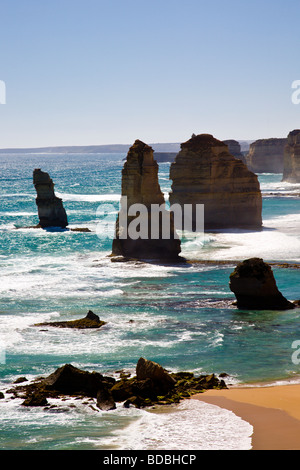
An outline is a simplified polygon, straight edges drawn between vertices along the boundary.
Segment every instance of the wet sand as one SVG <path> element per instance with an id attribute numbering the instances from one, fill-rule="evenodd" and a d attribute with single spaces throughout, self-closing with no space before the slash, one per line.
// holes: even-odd
<path id="1" fill-rule="evenodd" d="M 208 403 L 230 410 L 236 415 L 248 422 L 253 426 L 252 444 L 252 450 L 300 450 L 300 385 L 283 385 L 281 386 L 255 387 L 238 387 L 222 390 L 211 390 L 192 397 Z"/>

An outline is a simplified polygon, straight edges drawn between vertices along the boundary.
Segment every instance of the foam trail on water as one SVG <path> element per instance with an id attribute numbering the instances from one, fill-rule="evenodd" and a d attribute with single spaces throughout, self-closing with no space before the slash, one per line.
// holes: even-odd
<path id="1" fill-rule="evenodd" d="M 125 450 L 194 450 L 251 450 L 251 436 L 254 428 L 247 422 L 236 416 L 230 411 L 193 399 L 184 401 L 171 412 L 162 410 L 158 412 L 144 412 L 142 417 L 129 425 L 115 437 L 106 439 L 105 443 L 108 448 L 116 447 Z"/>

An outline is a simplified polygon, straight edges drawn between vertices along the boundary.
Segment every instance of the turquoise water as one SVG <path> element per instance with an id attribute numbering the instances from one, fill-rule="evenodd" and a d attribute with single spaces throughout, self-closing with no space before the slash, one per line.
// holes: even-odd
<path id="1" fill-rule="evenodd" d="M 232 230 L 205 234 L 205 238 L 185 239 L 182 243 L 182 254 L 195 262 L 185 266 L 165 266 L 137 263 L 112 263 L 107 256 L 110 252 L 115 219 L 119 207 L 122 161 L 125 155 L 48 155 L 0 156 L 0 390 L 5 391 L 18 376 L 30 378 L 51 373 L 66 362 L 84 369 L 113 375 L 116 370 L 123 369 L 133 372 L 137 361 L 142 356 L 158 362 L 170 370 L 188 370 L 198 373 L 229 373 L 228 383 L 299 380 L 300 366 L 292 362 L 292 342 L 300 338 L 300 309 L 283 312 L 243 312 L 232 306 L 233 296 L 228 286 L 229 276 L 238 260 L 257 255 L 268 261 L 300 262 L 300 207 L 298 195 L 300 185 L 281 184 L 280 175 L 259 175 L 264 198 L 263 203 L 264 230 L 257 232 Z M 153 426 L 153 414 L 141 410 L 117 408 L 116 413 L 95 412 L 87 403 L 60 405 L 53 412 L 23 408 L 8 396 L 0 402 L 1 412 L 0 449 L 71 449 L 110 448 L 117 432 L 120 445 L 132 448 L 142 430 L 133 426 L 144 419 L 143 432 Z M 89 227 L 90 234 L 67 231 L 55 232 L 20 228 L 38 224 L 32 175 L 34 167 L 49 172 L 55 183 L 56 194 L 63 199 L 71 227 Z M 32 324 L 43 321 L 82 318 L 91 309 L 108 323 L 100 331 L 73 331 L 37 328 Z M 273 267 L 279 289 L 291 300 L 300 298 L 298 269 Z M 170 188 L 169 164 L 162 163 L 159 173 L 161 187 L 166 196 Z M 203 265 L 196 260 L 230 260 L 228 265 Z M 123 429 L 128 430 L 126 443 L 118 434 Z M 209 449 L 211 443 L 208 438 L 202 445 Z M 232 427 L 241 430 L 244 423 L 240 422 Z M 168 433 L 164 442 L 174 439 Z M 237 435 L 228 446 L 239 439 Z M 230 416 L 228 423 L 237 418 Z M 138 441 L 145 447 L 146 441 Z"/>

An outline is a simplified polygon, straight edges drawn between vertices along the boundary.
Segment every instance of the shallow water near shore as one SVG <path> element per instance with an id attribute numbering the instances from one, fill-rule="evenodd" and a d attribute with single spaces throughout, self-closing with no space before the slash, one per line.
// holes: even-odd
<path id="1" fill-rule="evenodd" d="M 263 174 L 259 178 L 264 196 L 263 205 L 264 229 L 258 232 L 236 230 L 210 233 L 194 238 L 183 238 L 181 254 L 191 261 L 185 265 L 164 265 L 135 262 L 114 264 L 109 257 L 115 219 L 119 207 L 122 161 L 125 155 L 100 155 L 0 155 L 0 391 L 6 391 L 17 377 L 26 376 L 28 380 L 49 374 L 66 362 L 86 370 L 115 375 L 115 371 L 122 369 L 134 374 L 135 365 L 140 356 L 156 361 L 171 371 L 189 370 L 197 374 L 227 372 L 229 384 L 292 380 L 299 381 L 300 365 L 292 363 L 293 341 L 300 340 L 300 309 L 285 311 L 243 312 L 232 305 L 234 298 L 228 286 L 229 276 L 237 261 L 253 256 L 263 257 L 264 261 L 295 264 L 300 263 L 300 221 L 299 186 L 281 183 L 281 175 Z M 178 406 L 174 413 L 155 413 L 118 406 L 116 411 L 104 413 L 96 409 L 93 402 L 67 401 L 50 410 L 24 408 L 7 394 L 0 402 L 0 449 L 103 449 L 120 447 L 124 449 L 151 448 L 216 448 L 249 448 L 250 426 L 228 412 L 190 400 Z M 56 194 L 63 199 L 71 227 L 88 227 L 92 232 L 50 231 L 24 228 L 38 223 L 32 175 L 34 167 L 49 172 L 55 183 Z M 33 327 L 35 323 L 56 320 L 72 320 L 84 317 L 90 309 L 108 323 L 99 330 L 80 331 Z M 290 300 L 299 299 L 299 269 L 273 267 L 279 290 Z M 201 416 L 203 421 L 215 424 L 202 429 L 202 440 L 196 436 L 194 441 L 182 441 L 182 434 L 190 435 L 192 423 Z M 162 191 L 167 195 L 170 188 L 169 164 L 162 163 L 159 172 Z M 221 441 L 216 440 L 221 420 L 226 421 L 226 432 Z M 181 433 L 173 427 L 181 415 Z M 150 438 L 153 428 L 160 430 L 155 440 Z"/>

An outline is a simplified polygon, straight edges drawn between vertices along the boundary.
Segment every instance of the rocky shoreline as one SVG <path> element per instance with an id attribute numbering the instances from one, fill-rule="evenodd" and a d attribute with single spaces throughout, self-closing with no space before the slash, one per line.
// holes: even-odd
<path id="1" fill-rule="evenodd" d="M 132 406 L 139 408 L 143 408 L 155 405 L 168 405 L 173 404 L 209 389 L 223 389 L 227 387 L 223 379 L 227 374 L 223 373 L 218 378 L 214 373 L 197 377 L 191 372 L 185 372 L 169 373 L 159 364 L 141 357 L 138 361 L 136 367 L 136 375 L 132 377 L 128 374 L 120 373 L 120 380 L 110 376 L 104 376 L 97 372 L 90 372 L 79 369 L 70 364 L 65 364 L 47 377 L 41 377 L 27 384 L 27 378 L 21 377 L 14 382 L 13 387 L 1 393 L 1 397 L 5 399 L 5 394 L 11 394 L 12 399 L 19 398 L 23 399 L 21 406 L 51 408 L 56 405 L 51 405 L 47 400 L 52 398 L 64 400 L 69 397 L 96 399 L 96 407 L 104 411 L 114 410 L 117 403 L 122 403 L 125 408 Z"/>

